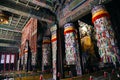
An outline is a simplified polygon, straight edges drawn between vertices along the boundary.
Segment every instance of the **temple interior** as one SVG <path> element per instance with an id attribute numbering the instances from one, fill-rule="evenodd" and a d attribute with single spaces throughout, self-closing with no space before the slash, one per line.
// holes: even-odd
<path id="1" fill-rule="evenodd" d="M 120 7 L 119 9 L 120 1 L 118 0 L 0 0 L 0 80 L 120 80 L 120 33 L 119 35 L 120 29 Z"/>

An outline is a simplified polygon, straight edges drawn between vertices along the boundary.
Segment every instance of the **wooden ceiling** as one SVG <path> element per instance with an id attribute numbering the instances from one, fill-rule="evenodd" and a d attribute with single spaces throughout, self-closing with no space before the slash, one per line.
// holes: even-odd
<path id="1" fill-rule="evenodd" d="M 17 49 L 13 49 L 17 51 L 14 52 L 18 52 L 18 48 L 18 47 L 21 43 L 21 36 L 22 36 L 21 32 L 24 27 L 30 18 L 31 17 L 36 18 L 41 21 L 43 21 L 49 23 L 53 23 L 51 22 L 55 21 L 55 14 L 54 14 L 56 7 L 57 0 L 0 0 L 0 10 L 1 10 L 5 12 L 10 15 L 9 18 L 9 23 L 7 24 L 0 24 L 0 46 L 1 50 L 0 52 L 3 51 L 7 51 L 11 49 L 7 49 L 13 47 L 13 48 L 17 48 Z"/>

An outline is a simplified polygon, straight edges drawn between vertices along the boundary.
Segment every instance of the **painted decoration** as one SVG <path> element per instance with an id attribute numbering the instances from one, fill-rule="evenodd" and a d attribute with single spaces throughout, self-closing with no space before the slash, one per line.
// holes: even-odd
<path id="1" fill-rule="evenodd" d="M 10 63 L 10 55 L 6 55 L 6 63 Z"/>
<path id="2" fill-rule="evenodd" d="M 11 55 L 11 63 L 14 63 L 15 57 L 15 55 Z"/>
<path id="3" fill-rule="evenodd" d="M 77 34 L 77 30 L 75 29 L 73 24 L 71 23 L 67 23 L 66 25 L 65 23 L 64 30 L 65 42 L 65 46 L 66 60 L 66 64 L 69 65 L 76 65 L 77 76 L 78 75 L 82 75 L 81 66 L 80 62 L 79 49 L 78 38 Z"/>
<path id="4" fill-rule="evenodd" d="M 86 0 L 74 0 L 70 3 L 69 8 L 72 12 L 74 10 L 83 4 L 84 4 L 84 2 L 88 1 Z"/>
<path id="5" fill-rule="evenodd" d="M 35 66 L 36 62 L 36 54 L 32 52 L 32 65 Z"/>
<path id="6" fill-rule="evenodd" d="M 57 25 L 56 24 L 52 26 L 50 30 L 52 34 L 51 36 L 52 48 L 52 57 L 53 71 L 53 80 L 56 80 L 57 79 L 56 74 L 57 76 L 57 67 L 56 63 L 57 53 Z"/>
<path id="7" fill-rule="evenodd" d="M 50 37 L 43 37 L 42 50 L 42 57 L 43 55 L 42 60 L 42 64 L 43 68 L 45 67 L 43 66 L 47 66 L 50 65 L 51 59 L 51 44 Z M 44 70 L 44 69 L 43 69 L 43 70 Z"/>
<path id="8" fill-rule="evenodd" d="M 110 15 L 109 14 L 104 7 L 105 6 L 99 5 L 97 6 L 95 6 L 92 10 L 92 21 L 94 24 L 94 25 L 96 32 L 97 45 L 99 49 L 99 53 L 102 61 L 104 63 L 115 63 L 119 59 L 118 52 L 119 54 L 118 48 L 116 44 L 117 43 L 114 35 L 114 31 L 113 31 L 110 19 Z"/>
<path id="9" fill-rule="evenodd" d="M 30 19 L 22 30 L 21 44 L 20 51 L 21 64 L 25 66 L 25 65 L 27 62 L 28 57 L 27 59 L 28 55 L 28 50 L 26 46 L 27 42 L 26 44 L 26 41 L 29 40 L 29 45 L 31 50 L 33 54 L 31 54 L 36 56 L 37 50 L 37 21 L 38 23 L 37 19 L 31 18 Z M 31 60 L 32 62 L 31 61 L 32 65 L 36 65 L 35 64 L 36 57 L 31 56 L 35 59 Z"/>
<path id="10" fill-rule="evenodd" d="M 66 4 L 64 8 L 62 8 L 64 9 L 58 12 L 60 14 L 56 15 L 58 16 L 60 21 L 59 20 L 59 25 L 62 26 L 66 23 L 69 22 L 74 21 L 79 18 L 82 17 L 88 13 L 94 5 L 96 5 L 109 2 L 110 1 L 112 0 L 67 0 L 65 4 Z"/>
<path id="11" fill-rule="evenodd" d="M 69 65 L 76 65 L 76 59 L 77 49 L 75 48 L 77 48 L 76 44 L 77 46 L 76 41 L 76 37 L 75 39 L 76 33 L 76 31 L 72 23 L 67 23 L 66 25 L 65 23 L 64 30 L 65 42 L 65 46 L 66 60 L 66 64 Z"/>
<path id="12" fill-rule="evenodd" d="M 5 60 L 5 55 L 1 55 L 1 63 L 4 64 Z"/>

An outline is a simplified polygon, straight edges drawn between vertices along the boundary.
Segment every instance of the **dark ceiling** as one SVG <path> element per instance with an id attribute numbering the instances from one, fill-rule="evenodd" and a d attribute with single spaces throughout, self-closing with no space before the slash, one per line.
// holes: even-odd
<path id="1" fill-rule="evenodd" d="M 0 10 L 1 10 L 8 14 L 9 16 L 9 23 L 7 24 L 0 24 L 0 52 L 2 52 L 3 50 L 3 52 L 11 50 L 12 47 L 17 49 L 13 49 L 16 50 L 13 52 L 18 52 L 18 46 L 21 44 L 21 35 L 22 37 L 21 31 L 24 27 L 28 21 L 31 17 L 36 18 L 41 21 L 48 22 L 46 23 L 51 23 L 55 21 L 55 16 L 54 12 L 55 14 L 57 10 L 59 4 L 62 4 L 66 1 L 64 0 L 0 0 Z"/>

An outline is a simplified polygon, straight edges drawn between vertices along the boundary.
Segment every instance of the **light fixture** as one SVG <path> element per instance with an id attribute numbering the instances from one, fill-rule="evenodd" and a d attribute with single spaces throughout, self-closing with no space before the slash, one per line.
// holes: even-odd
<path id="1" fill-rule="evenodd" d="M 9 20 L 9 16 L 7 16 L 1 9 L 0 12 L 0 24 L 8 24 Z"/>

